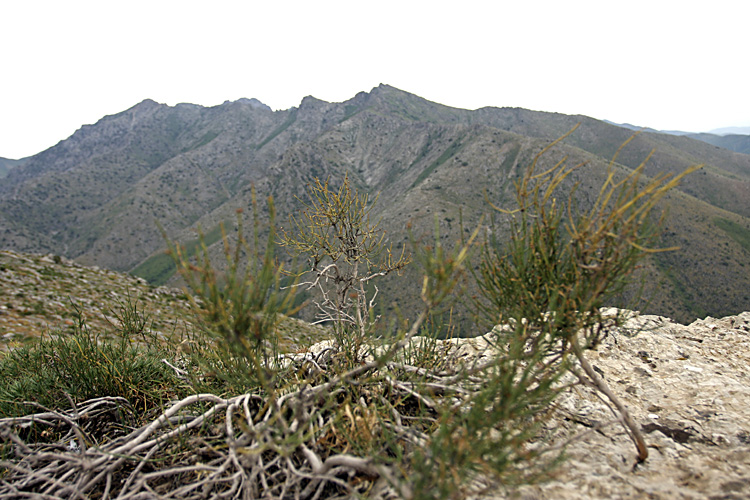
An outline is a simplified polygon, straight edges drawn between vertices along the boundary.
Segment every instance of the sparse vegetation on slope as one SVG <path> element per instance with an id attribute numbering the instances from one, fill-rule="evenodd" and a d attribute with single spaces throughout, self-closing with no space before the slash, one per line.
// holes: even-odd
<path id="1" fill-rule="evenodd" d="M 750 252 L 750 228 L 728 219 L 722 218 L 715 218 L 714 223 L 729 235 L 747 251 Z"/>

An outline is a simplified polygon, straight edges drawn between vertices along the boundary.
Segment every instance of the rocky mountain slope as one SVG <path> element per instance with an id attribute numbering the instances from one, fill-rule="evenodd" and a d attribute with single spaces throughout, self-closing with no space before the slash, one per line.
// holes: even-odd
<path id="1" fill-rule="evenodd" d="M 79 324 L 78 312 L 92 331 L 103 334 L 114 330 L 119 324 L 117 316 L 128 302 L 135 303 L 140 311 L 151 319 L 151 331 L 161 337 L 184 334 L 195 327 L 188 300 L 180 290 L 149 286 L 143 279 L 103 269 L 86 267 L 64 258 L 47 255 L 22 254 L 6 250 L 0 252 L 0 290 L 3 298 L 0 304 L 0 350 L 10 346 L 19 345 L 42 335 L 58 334 L 71 331 Z"/>
<path id="2" fill-rule="evenodd" d="M 436 216 L 445 242 L 457 240 L 461 230 L 473 229 L 488 209 L 486 198 L 501 206 L 511 204 L 513 180 L 544 146 L 580 122 L 578 130 L 543 159 L 543 165 L 553 164 L 566 155 L 571 163 L 587 162 L 570 181 L 581 183 L 577 192 L 582 209 L 591 201 L 603 179 L 608 161 L 633 131 L 588 118 L 510 108 L 486 108 L 470 111 L 441 106 L 384 84 L 341 103 L 329 103 L 307 96 L 297 108 L 274 112 L 256 100 L 244 99 L 210 108 L 186 104 L 171 107 L 148 100 L 82 129 L 60 144 L 31 158 L 0 182 L 0 248 L 62 255 L 81 263 L 134 273 L 156 283 L 174 283 L 169 259 L 163 255 L 164 242 L 155 222 L 159 221 L 168 235 L 194 248 L 200 226 L 210 244 L 218 241 L 220 222 L 232 223 L 236 209 L 249 207 L 253 185 L 261 199 L 272 194 L 279 212 L 279 222 L 299 208 L 305 185 L 315 177 L 332 177 L 334 184 L 348 173 L 360 190 L 381 195 L 375 211 L 396 246 L 406 241 L 408 223 L 418 235 L 430 235 Z M 645 173 L 676 172 L 694 164 L 707 164 L 668 199 L 670 209 L 663 240 L 664 246 L 682 246 L 682 251 L 656 255 L 647 270 L 654 303 L 647 309 L 685 321 L 708 314 L 725 315 L 750 308 L 747 267 L 750 260 L 750 157 L 685 137 L 643 133 L 619 154 L 617 168 L 626 173 L 655 151 Z M 406 312 L 419 293 L 408 277 L 402 284 L 388 282 L 383 285 L 384 309 L 396 301 Z"/>
<path id="3" fill-rule="evenodd" d="M 734 151 L 739 153 L 750 154 L 750 135 L 738 134 L 719 135 L 713 134 L 702 133 L 700 134 L 688 134 L 688 137 L 706 142 L 716 146 Z"/>
<path id="4" fill-rule="evenodd" d="M 149 285 L 144 279 L 96 267 L 87 267 L 60 256 L 21 253 L 5 250 L 0 253 L 0 351 L 23 345 L 43 336 L 64 335 L 74 332 L 82 319 L 93 334 L 107 339 L 115 334 L 126 309 L 136 311 L 146 322 L 146 333 L 173 346 L 201 332 L 200 324 L 186 296 L 181 289 Z M 281 346 L 290 349 L 327 337 L 325 329 L 305 324 L 295 319 L 286 318 L 279 329 L 284 338 Z"/>

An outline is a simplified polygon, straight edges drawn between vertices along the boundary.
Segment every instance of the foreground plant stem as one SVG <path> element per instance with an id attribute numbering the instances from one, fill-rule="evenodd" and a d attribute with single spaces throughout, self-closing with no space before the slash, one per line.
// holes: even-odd
<path id="1" fill-rule="evenodd" d="M 596 372 L 585 357 L 576 336 L 571 343 L 574 354 L 578 360 L 588 379 L 587 381 L 578 372 L 574 372 L 582 382 L 587 385 L 593 384 L 595 388 L 605 395 L 617 409 L 620 414 L 622 423 L 636 447 L 638 454 L 638 462 L 644 462 L 649 456 L 645 441 L 641 433 L 624 404 L 620 401 Z"/>

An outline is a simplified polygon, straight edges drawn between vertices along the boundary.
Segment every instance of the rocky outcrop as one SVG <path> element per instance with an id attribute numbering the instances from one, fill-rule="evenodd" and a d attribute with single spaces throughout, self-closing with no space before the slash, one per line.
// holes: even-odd
<path id="1" fill-rule="evenodd" d="M 171 288 L 150 286 L 143 279 L 95 267 L 86 267 L 60 256 L 27 254 L 3 250 L 0 254 L 0 294 L 4 298 L 0 302 L 0 351 L 17 346 L 44 335 L 73 333 L 78 325 L 78 313 L 95 334 L 109 334 L 115 332 L 119 324 L 117 317 L 129 303 L 136 305 L 138 311 L 148 319 L 150 331 L 161 337 L 192 331 L 195 327 L 188 300 L 181 290 Z"/>
<path id="2" fill-rule="evenodd" d="M 526 500 L 557 499 L 737 499 L 750 497 L 750 312 L 721 319 L 707 318 L 685 326 L 658 316 L 636 316 L 621 329 L 609 335 L 595 351 L 589 351 L 587 357 L 615 393 L 626 405 L 645 435 L 649 450 L 649 459 L 637 465 L 634 447 L 610 409 L 592 392 L 578 386 L 560 399 L 553 423 L 550 442 L 559 444 L 578 436 L 567 448 L 568 459 L 547 483 L 525 487 L 502 496 Z"/>

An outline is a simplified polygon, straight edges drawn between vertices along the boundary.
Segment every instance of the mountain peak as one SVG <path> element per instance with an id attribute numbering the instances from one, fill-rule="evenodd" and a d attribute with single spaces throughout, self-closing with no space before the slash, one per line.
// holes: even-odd
<path id="1" fill-rule="evenodd" d="M 245 97 L 233 101 L 227 100 L 222 103 L 222 106 L 228 105 L 237 104 L 245 106 L 249 106 L 253 109 L 259 109 L 266 110 L 272 112 L 272 108 L 259 100 L 255 98 L 243 98 Z"/>
<path id="2" fill-rule="evenodd" d="M 249 105 L 255 109 L 262 109 L 272 111 L 272 108 L 259 100 L 255 98 L 241 98 L 236 102 Z"/>
<path id="3" fill-rule="evenodd" d="M 149 98 L 148 97 L 131 108 L 132 109 L 150 109 L 156 107 L 161 106 L 161 104 Z"/>
<path id="4" fill-rule="evenodd" d="M 302 100 L 300 105 L 300 109 L 306 109 L 315 108 L 328 103 L 311 95 L 305 96 Z"/>
<path id="5" fill-rule="evenodd" d="M 375 87 L 371 90 L 370 95 L 374 96 L 387 95 L 409 96 L 414 97 L 419 97 L 415 95 L 397 88 L 390 85 L 382 83 Z"/>

